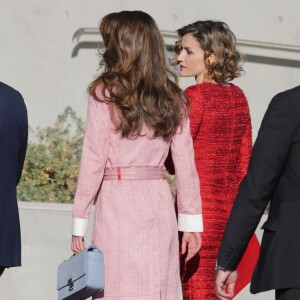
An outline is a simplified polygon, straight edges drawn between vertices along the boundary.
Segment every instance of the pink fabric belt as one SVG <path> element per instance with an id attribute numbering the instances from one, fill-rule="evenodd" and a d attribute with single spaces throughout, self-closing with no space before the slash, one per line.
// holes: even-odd
<path id="1" fill-rule="evenodd" d="M 163 168 L 158 166 L 144 166 L 140 167 L 122 167 L 106 168 L 104 174 L 104 180 L 144 180 L 163 179 L 165 178 Z"/>

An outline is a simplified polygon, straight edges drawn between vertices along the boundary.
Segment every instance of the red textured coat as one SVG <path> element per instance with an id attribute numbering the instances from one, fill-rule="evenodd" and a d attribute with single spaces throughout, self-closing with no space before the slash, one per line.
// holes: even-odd
<path id="1" fill-rule="evenodd" d="M 201 299 L 205 300 L 216 299 L 214 285 L 216 258 L 226 224 L 241 181 L 246 174 L 252 146 L 251 123 L 247 100 L 242 90 L 233 84 L 222 86 L 211 83 L 203 83 L 189 87 L 185 91 L 191 102 L 190 118 L 192 135 L 194 142 L 195 157 L 197 170 L 200 178 L 200 185 L 203 210 L 204 233 L 202 235 L 202 246 L 199 256 L 194 257 L 188 264 L 186 270 L 182 270 L 182 278 L 184 299 Z"/>

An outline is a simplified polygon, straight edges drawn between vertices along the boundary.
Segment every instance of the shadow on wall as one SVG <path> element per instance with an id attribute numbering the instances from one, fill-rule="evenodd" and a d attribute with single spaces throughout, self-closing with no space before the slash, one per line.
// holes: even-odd
<path id="1" fill-rule="evenodd" d="M 100 49 L 104 47 L 103 42 L 95 42 L 89 41 L 85 41 L 83 42 L 79 42 L 73 49 L 71 56 L 73 58 L 77 56 L 80 49 Z"/>
<path id="2" fill-rule="evenodd" d="M 263 56 L 249 55 L 246 54 L 246 62 L 254 63 L 271 65 L 278 66 L 288 67 L 295 68 L 300 68 L 300 61 L 298 60 L 293 60 L 276 58 Z"/>
<path id="3" fill-rule="evenodd" d="M 243 47 L 247 47 L 244 52 L 246 57 L 246 62 L 261 64 L 294 68 L 300 68 L 300 59 L 296 56 L 288 57 L 292 53 L 297 55 L 300 51 L 300 47 L 292 45 L 287 45 L 261 42 L 257 41 L 241 40 L 237 40 L 238 45 Z M 71 56 L 72 58 L 76 57 L 81 49 L 103 49 L 104 47 L 103 41 L 98 41 L 99 33 L 97 28 L 79 28 L 74 34 L 72 39 L 76 44 L 72 51 Z M 161 32 L 165 40 L 166 48 L 168 56 L 175 57 L 174 46 L 175 43 L 178 39 L 176 32 L 162 30 Z M 282 57 L 275 57 L 263 55 L 253 54 L 253 49 L 259 50 L 280 51 L 282 54 L 285 53 Z M 80 39 L 86 39 L 81 41 Z"/>
<path id="4" fill-rule="evenodd" d="M 277 66 L 289 67 L 294 68 L 300 68 L 300 61 L 298 60 L 292 60 L 288 59 L 276 58 L 264 56 L 252 55 L 247 55 L 246 53 L 246 62 L 262 64 Z M 81 49 L 100 49 L 104 47 L 103 42 L 93 42 L 85 41 L 83 42 L 79 42 L 73 49 L 71 56 L 72 58 L 76 57 Z M 175 55 L 174 51 L 173 46 L 169 45 L 166 45 L 166 51 L 171 52 Z"/>

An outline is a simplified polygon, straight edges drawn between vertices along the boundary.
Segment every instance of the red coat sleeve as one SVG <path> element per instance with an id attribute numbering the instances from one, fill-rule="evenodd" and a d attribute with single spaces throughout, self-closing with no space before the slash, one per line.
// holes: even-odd
<path id="1" fill-rule="evenodd" d="M 252 149 L 252 130 L 251 123 L 250 114 L 248 114 L 249 118 L 248 119 L 246 128 L 243 136 L 242 139 L 241 145 L 238 158 L 236 164 L 236 176 L 238 180 L 239 184 L 241 182 L 244 177 L 247 173 L 248 166 L 251 153 Z"/>
<path id="2" fill-rule="evenodd" d="M 193 86 L 186 89 L 185 92 L 190 101 L 190 110 L 189 114 L 190 122 L 190 128 L 193 141 L 195 141 L 195 140 L 197 136 L 202 122 L 204 109 L 203 104 L 203 97 L 199 91 L 194 87 L 196 86 Z"/>

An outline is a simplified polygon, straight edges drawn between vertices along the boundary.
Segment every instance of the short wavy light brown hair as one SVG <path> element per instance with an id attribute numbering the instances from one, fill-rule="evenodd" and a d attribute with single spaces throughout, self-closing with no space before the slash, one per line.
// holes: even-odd
<path id="1" fill-rule="evenodd" d="M 219 21 L 206 20 L 208 21 L 198 21 L 183 27 L 177 30 L 177 31 L 181 39 L 185 34 L 191 34 L 199 43 L 201 48 L 204 52 L 205 62 L 207 69 L 206 79 L 213 80 L 219 84 L 227 83 L 235 78 L 239 77 L 243 71 L 241 64 L 243 62 L 244 58 L 237 49 L 236 44 L 236 38 L 234 34 L 226 23 Z M 181 44 L 179 40 L 175 45 L 174 49 L 178 55 L 181 50 Z M 215 57 L 213 62 L 210 64 L 208 59 L 213 53 Z"/>
<path id="2" fill-rule="evenodd" d="M 183 122 L 187 115 L 189 101 L 184 95 L 183 91 L 176 85 L 177 77 L 168 67 L 165 54 L 165 45 L 161 34 L 153 18 L 145 12 L 139 11 L 120 11 L 122 12 L 108 14 L 103 18 L 99 29 L 104 41 L 105 48 L 100 65 L 104 67 L 103 73 L 90 84 L 89 89 L 90 94 L 97 100 L 101 101 L 97 94 L 98 87 L 102 85 L 102 94 L 107 95 L 106 90 L 109 94 L 105 99 L 110 105 L 114 118 L 117 131 L 121 133 L 123 137 L 135 137 L 140 136 L 144 125 L 153 130 L 153 137 L 167 138 L 175 134 L 178 127 L 182 128 Z"/>

